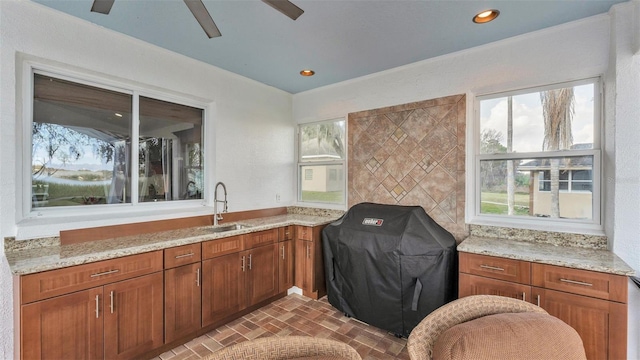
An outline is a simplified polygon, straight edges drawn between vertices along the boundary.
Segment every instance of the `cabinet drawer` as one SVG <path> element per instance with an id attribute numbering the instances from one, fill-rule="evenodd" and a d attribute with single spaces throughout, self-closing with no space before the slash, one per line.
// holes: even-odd
<path id="1" fill-rule="evenodd" d="M 235 236 L 208 241 L 202 243 L 202 259 L 206 259 L 242 251 L 244 249 L 243 242 L 243 235 L 239 235 Z"/>
<path id="2" fill-rule="evenodd" d="M 164 250 L 164 268 L 167 269 L 176 267 L 201 261 L 201 246 L 200 242 L 195 244 L 191 244 L 169 248 Z"/>
<path id="3" fill-rule="evenodd" d="M 245 235 L 245 249 L 249 249 L 263 245 L 276 243 L 278 240 L 278 228 L 274 229 L 262 231 L 251 233 Z"/>
<path id="4" fill-rule="evenodd" d="M 458 295 L 460 298 L 474 295 L 495 295 L 513 298 L 525 301 L 531 301 L 531 286 L 509 282 L 478 276 L 461 273 L 459 276 L 459 293 Z"/>
<path id="5" fill-rule="evenodd" d="M 531 277 L 531 263 L 525 261 L 482 255 L 466 253 L 459 253 L 460 267 L 460 272 L 482 276 L 529 285 Z"/>
<path id="6" fill-rule="evenodd" d="M 279 241 L 284 241 L 291 240 L 293 239 L 293 235 L 294 227 L 290 225 L 291 226 L 287 226 L 280 228 L 279 229 Z"/>
<path id="7" fill-rule="evenodd" d="M 92 263 L 27 275 L 21 277 L 21 303 L 23 304 L 94 287 L 155 272 L 162 270 L 163 251 L 159 250 L 152 252 L 128 256 L 120 258 Z"/>
<path id="8" fill-rule="evenodd" d="M 312 241 L 313 239 L 313 232 L 311 227 L 303 226 L 296 226 L 296 237 L 299 239 L 303 240 Z"/>
<path id="9" fill-rule="evenodd" d="M 627 280 L 625 276 L 590 271 L 543 264 L 533 264 L 532 279 L 532 285 L 540 287 L 614 301 L 625 303 L 627 302 Z"/>

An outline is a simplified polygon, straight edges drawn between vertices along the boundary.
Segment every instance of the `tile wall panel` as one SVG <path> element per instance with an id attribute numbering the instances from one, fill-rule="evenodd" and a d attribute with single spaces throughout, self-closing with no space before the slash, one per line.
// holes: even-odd
<path id="1" fill-rule="evenodd" d="M 422 206 L 433 219 L 455 236 L 458 241 L 468 236 L 469 232 L 464 220 L 466 95 L 456 95 L 436 99 L 348 114 L 348 203 L 349 207 L 361 202 Z"/>

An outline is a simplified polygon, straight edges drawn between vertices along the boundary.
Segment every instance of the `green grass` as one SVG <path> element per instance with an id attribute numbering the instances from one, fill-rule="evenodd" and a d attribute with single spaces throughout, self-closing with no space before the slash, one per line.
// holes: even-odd
<path id="1" fill-rule="evenodd" d="M 78 186 L 74 185 L 60 184 L 49 183 L 48 194 L 48 200 L 47 207 L 60 206 L 65 206 L 84 205 L 84 197 L 105 197 L 105 189 L 103 185 Z"/>
<path id="2" fill-rule="evenodd" d="M 507 193 L 495 193 L 483 192 L 481 195 L 481 214 L 508 214 L 507 197 Z M 515 207 L 514 209 L 515 215 L 529 215 L 529 194 L 515 193 Z"/>
<path id="3" fill-rule="evenodd" d="M 324 192 L 306 191 L 302 191 L 302 201 L 311 202 L 334 203 L 344 203 L 343 191 Z"/>

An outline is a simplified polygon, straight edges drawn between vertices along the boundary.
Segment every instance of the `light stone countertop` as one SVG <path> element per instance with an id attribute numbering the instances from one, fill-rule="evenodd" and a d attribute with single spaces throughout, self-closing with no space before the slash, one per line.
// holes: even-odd
<path id="1" fill-rule="evenodd" d="M 515 259 L 560 266 L 634 277 L 635 271 L 614 253 L 608 250 L 561 246 L 545 243 L 485 237 L 471 236 L 460 243 L 457 248 L 459 252 L 463 252 L 486 255 Z"/>
<path id="2" fill-rule="evenodd" d="M 210 230 L 213 226 L 198 227 L 135 235 L 67 245 L 60 245 L 59 238 L 45 238 L 38 240 L 15 240 L 11 238 L 5 238 L 5 254 L 13 275 L 22 275 L 110 259 L 210 240 L 276 228 L 290 225 L 313 226 L 323 225 L 336 220 L 338 216 L 325 216 L 294 214 L 289 214 L 239 221 L 235 223 L 251 226 L 244 229 L 215 233 Z M 233 223 L 224 223 L 219 226 L 229 225 Z"/>

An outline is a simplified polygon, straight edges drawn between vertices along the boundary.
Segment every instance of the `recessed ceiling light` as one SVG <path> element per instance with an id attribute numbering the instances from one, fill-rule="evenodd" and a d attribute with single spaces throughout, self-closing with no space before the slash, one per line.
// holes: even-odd
<path id="1" fill-rule="evenodd" d="M 303 76 L 312 76 L 316 73 L 312 70 L 308 69 L 305 69 L 299 72 Z"/>
<path id="2" fill-rule="evenodd" d="M 492 9 L 490 10 L 482 11 L 473 17 L 473 22 L 476 23 L 485 23 L 489 22 L 493 20 L 499 16 L 500 12 L 499 10 Z"/>

